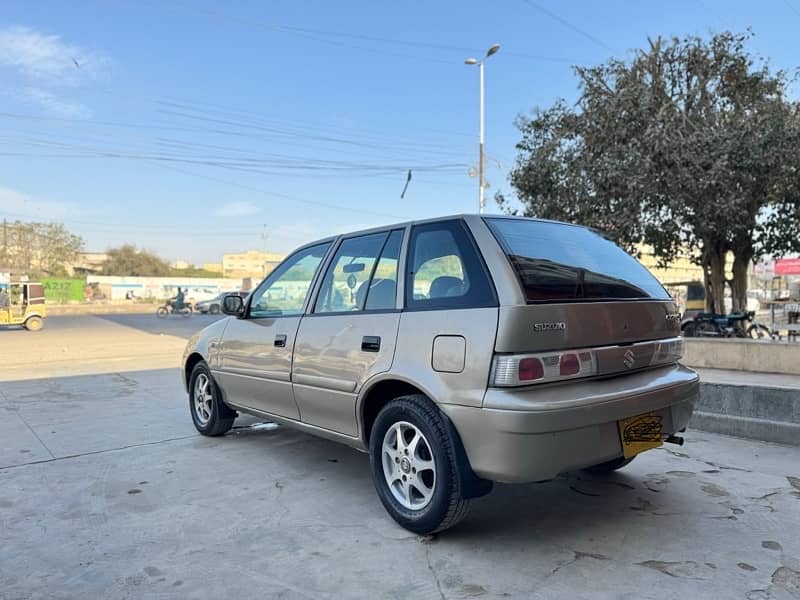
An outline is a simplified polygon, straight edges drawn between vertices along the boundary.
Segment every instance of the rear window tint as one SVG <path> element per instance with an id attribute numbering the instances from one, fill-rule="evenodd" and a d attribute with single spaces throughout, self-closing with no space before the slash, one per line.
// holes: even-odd
<path id="1" fill-rule="evenodd" d="M 506 252 L 519 278 L 528 302 L 605 300 L 670 299 L 668 293 L 646 268 L 614 243 L 584 227 L 548 222 L 503 218 L 485 218 L 486 222 Z"/>

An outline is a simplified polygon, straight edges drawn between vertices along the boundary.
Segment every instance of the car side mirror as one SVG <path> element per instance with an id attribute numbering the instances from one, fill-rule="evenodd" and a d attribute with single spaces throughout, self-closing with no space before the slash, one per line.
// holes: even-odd
<path id="1" fill-rule="evenodd" d="M 232 295 L 227 295 L 223 298 L 222 307 L 222 312 L 227 315 L 239 317 L 243 316 L 244 312 L 244 301 L 240 296 L 231 294 Z"/>

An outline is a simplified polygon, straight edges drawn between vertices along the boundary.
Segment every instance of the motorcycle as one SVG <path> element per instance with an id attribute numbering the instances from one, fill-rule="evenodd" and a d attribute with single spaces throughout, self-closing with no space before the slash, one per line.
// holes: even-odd
<path id="1" fill-rule="evenodd" d="M 161 318 L 164 318 L 171 314 L 178 314 L 188 318 L 193 313 L 193 306 L 189 303 L 185 303 L 183 307 L 177 310 L 173 300 L 169 300 L 163 305 L 157 308 L 156 315 Z"/>
<path id="2" fill-rule="evenodd" d="M 682 335 L 686 337 L 714 337 L 759 339 L 774 338 L 774 335 L 767 326 L 758 321 L 754 311 L 748 311 L 728 314 L 727 315 L 701 312 L 693 318 L 684 321 L 681 327 Z"/>

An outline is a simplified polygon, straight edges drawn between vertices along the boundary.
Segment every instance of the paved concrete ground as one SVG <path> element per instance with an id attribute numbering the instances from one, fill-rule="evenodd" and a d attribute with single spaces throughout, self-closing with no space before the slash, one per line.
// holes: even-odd
<path id="1" fill-rule="evenodd" d="M 254 418 L 240 419 L 234 432 L 218 440 L 199 437 L 192 428 L 173 353 L 201 320 L 165 324 L 128 315 L 112 318 L 53 319 L 42 333 L 0 332 L 0 363 L 14 359 L 15 368 L 0 368 L 0 500 L 0 598 L 467 598 L 708 598 L 787 599 L 800 597 L 800 449 L 688 431 L 686 446 L 660 449 L 644 454 L 623 471 L 604 479 L 576 473 L 545 484 L 497 487 L 490 496 L 478 500 L 468 521 L 433 539 L 421 539 L 398 527 L 386 515 L 373 491 L 366 456 L 342 446 L 282 428 L 258 427 Z M 24 353 L 52 345 L 68 348 L 44 378 L 22 366 Z M 84 332 L 107 350 L 104 357 L 86 349 L 78 332 Z M 157 355 L 170 368 L 131 370 L 137 358 L 146 365 Z M 90 363 L 78 377 L 67 373 L 88 355 Z"/>

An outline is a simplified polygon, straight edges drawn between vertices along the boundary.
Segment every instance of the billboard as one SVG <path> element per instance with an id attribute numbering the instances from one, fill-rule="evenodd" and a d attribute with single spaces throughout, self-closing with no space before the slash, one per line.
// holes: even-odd
<path id="1" fill-rule="evenodd" d="M 785 258 L 775 260 L 775 267 L 774 271 L 776 275 L 800 275 L 800 258 Z"/>

